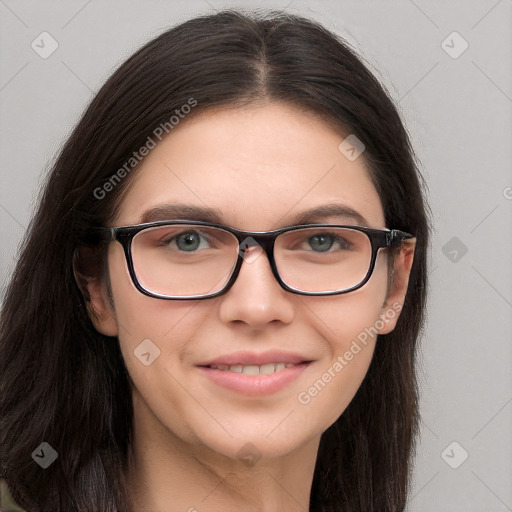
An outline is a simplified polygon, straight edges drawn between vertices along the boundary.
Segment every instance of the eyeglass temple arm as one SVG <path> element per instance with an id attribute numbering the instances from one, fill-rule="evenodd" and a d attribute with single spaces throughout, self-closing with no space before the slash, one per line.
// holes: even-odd
<path id="1" fill-rule="evenodd" d="M 402 231 L 396 229 L 392 229 L 389 233 L 389 237 L 388 241 L 389 245 L 391 245 L 402 242 L 402 241 L 416 238 L 412 234 Z"/>
<path id="2" fill-rule="evenodd" d="M 88 241 L 92 243 L 96 243 L 100 241 L 109 242 L 116 240 L 116 228 L 104 227 L 95 227 L 89 229 L 87 233 L 87 237 Z"/>

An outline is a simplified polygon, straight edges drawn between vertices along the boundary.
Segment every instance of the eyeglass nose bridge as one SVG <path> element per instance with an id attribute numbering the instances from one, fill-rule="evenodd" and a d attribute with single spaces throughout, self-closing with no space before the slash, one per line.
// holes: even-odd
<path id="1" fill-rule="evenodd" d="M 279 233 L 260 234 L 251 232 L 239 231 L 234 233 L 238 241 L 238 259 L 232 274 L 222 293 L 226 293 L 234 284 L 240 272 L 243 263 L 251 263 L 263 253 L 267 256 L 273 275 L 281 287 L 288 291 L 292 291 L 281 278 L 278 271 L 274 256 L 275 241 Z M 262 248 L 259 254 L 253 254 L 254 247 Z"/>
<path id="2" fill-rule="evenodd" d="M 273 257 L 273 251 L 275 243 L 276 235 L 267 234 L 265 235 L 247 232 L 245 233 L 237 233 L 237 237 L 239 246 L 238 251 L 239 257 L 245 260 L 247 251 L 250 247 L 258 247 L 262 249 L 262 251 L 266 253 L 270 261 Z"/>

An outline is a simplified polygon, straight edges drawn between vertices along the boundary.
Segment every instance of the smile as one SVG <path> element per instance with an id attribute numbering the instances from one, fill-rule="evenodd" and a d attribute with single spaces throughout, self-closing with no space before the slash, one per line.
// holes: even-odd
<path id="1" fill-rule="evenodd" d="M 230 365 L 214 364 L 206 366 L 198 366 L 197 368 L 210 382 L 221 388 L 230 390 L 242 395 L 256 397 L 260 397 L 273 394 L 285 389 L 303 373 L 313 363 L 310 361 L 305 361 L 300 363 L 268 363 L 260 365 L 240 365 L 242 364 Z"/>
<path id="2" fill-rule="evenodd" d="M 227 371 L 237 373 L 242 373 L 246 375 L 270 375 L 288 368 L 295 366 L 295 364 L 291 363 L 281 363 L 271 363 L 260 365 L 210 365 L 210 368 L 219 370 L 223 371 Z"/>

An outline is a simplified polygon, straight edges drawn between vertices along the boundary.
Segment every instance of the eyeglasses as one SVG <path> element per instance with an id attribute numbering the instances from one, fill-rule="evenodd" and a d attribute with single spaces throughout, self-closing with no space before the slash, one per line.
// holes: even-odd
<path id="1" fill-rule="evenodd" d="M 252 263 L 263 251 L 267 255 L 273 274 L 283 289 L 293 293 L 305 295 L 332 295 L 350 292 L 362 287 L 371 277 L 379 249 L 394 246 L 415 236 L 408 233 L 393 229 L 377 229 L 359 226 L 319 224 L 290 226 L 266 232 L 251 232 L 209 222 L 186 220 L 173 220 L 110 228 L 96 228 L 91 231 L 107 242 L 118 241 L 123 247 L 130 275 L 134 285 L 142 293 L 151 297 L 163 299 L 201 299 L 215 297 L 227 292 L 236 280 L 243 262 Z"/>

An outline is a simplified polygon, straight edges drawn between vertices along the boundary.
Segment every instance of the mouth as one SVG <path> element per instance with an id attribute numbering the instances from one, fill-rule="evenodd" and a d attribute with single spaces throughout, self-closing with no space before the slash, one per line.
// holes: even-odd
<path id="1" fill-rule="evenodd" d="M 274 393 L 286 387 L 303 373 L 314 361 L 297 354 L 286 353 L 279 351 L 273 351 L 258 354 L 246 352 L 241 352 L 219 357 L 215 360 L 196 365 L 202 374 L 212 382 L 223 388 L 249 396 L 261 396 Z"/>
<path id="2" fill-rule="evenodd" d="M 214 359 L 199 363 L 197 366 L 208 367 L 218 367 L 222 369 L 227 370 L 232 367 L 267 367 L 266 369 L 270 371 L 270 365 L 279 366 L 279 369 L 283 369 L 281 365 L 287 366 L 299 364 L 306 362 L 311 362 L 311 358 L 295 353 L 279 350 L 269 350 L 264 352 L 239 351 L 234 353 L 219 356 Z"/>
<path id="3" fill-rule="evenodd" d="M 296 364 L 279 362 L 280 363 L 271 363 L 260 365 L 244 365 L 240 364 L 234 365 L 211 365 L 205 366 L 208 368 L 236 373 L 241 373 L 245 375 L 255 376 L 260 375 L 271 375 L 290 367 L 296 366 Z M 297 364 L 306 364 L 310 362 L 305 362 Z"/>

